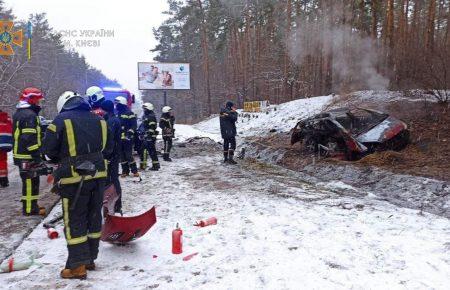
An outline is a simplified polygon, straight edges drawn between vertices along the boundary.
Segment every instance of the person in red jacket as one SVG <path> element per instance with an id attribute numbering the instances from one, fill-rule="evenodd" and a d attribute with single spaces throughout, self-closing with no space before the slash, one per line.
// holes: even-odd
<path id="1" fill-rule="evenodd" d="M 8 174 L 7 157 L 7 152 L 11 151 L 13 146 L 12 129 L 12 121 L 7 113 L 0 110 L 0 187 L 5 187 L 9 186 Z"/>

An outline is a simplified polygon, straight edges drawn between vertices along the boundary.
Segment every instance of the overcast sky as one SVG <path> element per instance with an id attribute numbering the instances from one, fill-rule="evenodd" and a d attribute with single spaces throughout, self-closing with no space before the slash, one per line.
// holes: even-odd
<path id="1" fill-rule="evenodd" d="M 127 0 L 123 1 L 101 0 L 5 0 L 6 6 L 13 9 L 13 13 L 20 19 L 27 19 L 29 14 L 45 12 L 51 26 L 58 31 L 63 31 L 63 35 L 67 35 L 66 42 L 83 54 L 91 65 L 101 70 L 109 78 L 116 79 L 125 87 L 136 93 L 138 88 L 137 77 L 137 61 L 153 61 L 154 54 L 148 51 L 155 46 L 156 42 L 153 36 L 152 29 L 158 27 L 167 16 L 161 13 L 169 8 L 165 0 Z M 113 37 L 82 37 L 83 31 L 97 31 L 102 29 L 115 32 Z M 80 47 L 81 43 L 76 41 L 85 40 L 100 41 L 100 47 Z"/>

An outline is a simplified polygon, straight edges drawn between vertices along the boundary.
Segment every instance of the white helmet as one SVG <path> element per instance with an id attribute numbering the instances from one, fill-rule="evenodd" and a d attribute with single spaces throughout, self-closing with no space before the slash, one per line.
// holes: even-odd
<path id="1" fill-rule="evenodd" d="M 57 110 L 59 114 L 62 110 L 65 104 L 71 99 L 76 97 L 80 97 L 81 96 L 72 91 L 66 91 L 60 96 L 57 102 Z"/>
<path id="2" fill-rule="evenodd" d="M 172 109 L 172 108 L 168 106 L 166 106 L 162 108 L 162 112 L 164 113 L 168 113 L 173 110 Z"/>
<path id="3" fill-rule="evenodd" d="M 148 109 L 146 110 L 153 111 L 154 109 L 154 105 L 151 103 L 144 103 L 142 107 L 144 109 Z"/>
<path id="4" fill-rule="evenodd" d="M 126 98 L 122 96 L 119 96 L 115 98 L 116 105 L 117 104 L 121 104 L 127 106 L 128 104 L 127 100 Z"/>
<path id="5" fill-rule="evenodd" d="M 93 104 L 98 102 L 104 99 L 105 98 L 104 95 L 103 91 L 100 87 L 94 86 L 90 86 L 86 91 L 86 96 L 87 96 L 90 103 Z"/>

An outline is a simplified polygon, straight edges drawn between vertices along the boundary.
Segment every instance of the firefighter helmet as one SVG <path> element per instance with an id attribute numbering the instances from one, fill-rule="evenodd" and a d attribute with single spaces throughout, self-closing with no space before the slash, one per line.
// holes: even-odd
<path id="1" fill-rule="evenodd" d="M 142 107 L 142 108 L 147 110 L 152 111 L 154 110 L 154 105 L 151 103 L 144 103 Z"/>
<path id="2" fill-rule="evenodd" d="M 31 105 L 38 105 L 40 100 L 44 99 L 44 96 L 41 90 L 38 89 L 33 87 L 28 87 L 30 88 L 25 88 L 22 92 L 20 96 L 20 100 L 21 102 L 25 102 Z"/>
<path id="3" fill-rule="evenodd" d="M 81 97 L 80 95 L 72 91 L 66 91 L 60 96 L 57 102 L 57 109 L 58 113 L 61 113 L 62 110 L 68 101 L 76 97 Z"/>
<path id="4" fill-rule="evenodd" d="M 94 86 L 90 86 L 86 91 L 86 95 L 90 104 L 93 104 L 101 102 L 105 98 L 104 95 L 103 91 L 100 87 Z"/>
<path id="5" fill-rule="evenodd" d="M 115 98 L 115 103 L 118 104 L 124 105 L 127 106 L 128 104 L 127 100 L 126 98 L 122 96 L 119 96 Z"/>
<path id="6" fill-rule="evenodd" d="M 164 113 L 168 113 L 172 111 L 172 108 L 168 106 L 166 106 L 162 108 L 162 112 Z"/>

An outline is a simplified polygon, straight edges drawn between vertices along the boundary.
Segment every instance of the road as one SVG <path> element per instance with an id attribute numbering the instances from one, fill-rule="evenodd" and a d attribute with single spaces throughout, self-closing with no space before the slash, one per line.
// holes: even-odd
<path id="1" fill-rule="evenodd" d="M 200 141 L 175 148 L 174 163 L 163 163 L 161 172 L 144 172 L 142 183 L 124 182 L 124 210 L 127 216 L 141 213 L 156 204 L 158 221 L 146 236 L 124 247 L 120 247 L 102 243 L 96 271 L 90 272 L 87 281 L 67 281 L 57 278 L 65 262 L 66 248 L 64 239 L 50 240 L 46 238 L 45 231 L 38 226 L 17 250 L 17 254 L 34 251 L 37 265 L 28 270 L 0 275 L 0 288 L 9 289 L 67 288 L 124 289 L 131 286 L 136 289 L 227 289 L 362 288 L 444 288 L 449 285 L 450 269 L 450 223 L 448 219 L 430 214 L 419 215 L 416 211 L 398 207 L 377 198 L 376 194 L 360 192 L 356 189 L 347 188 L 338 182 L 318 186 L 301 181 L 295 172 L 250 161 L 241 161 L 238 166 L 224 165 L 220 159 L 220 149 Z M 171 233 L 177 222 L 184 231 L 183 255 L 171 255 Z M 203 228 L 193 227 L 194 221 L 212 216 L 218 217 L 218 225 Z M 183 261 L 182 257 L 194 253 L 199 253 L 189 261 Z M 51 215 L 56 215 L 61 210 L 57 206 Z M 62 234 L 62 224 L 57 228 Z"/>
<path id="2" fill-rule="evenodd" d="M 22 206 L 20 200 L 22 195 L 21 190 L 21 181 L 19 176 L 18 167 L 12 165 L 12 160 L 9 160 L 9 174 L 10 186 L 7 188 L 0 188 L 1 207 L 0 216 L 0 261 L 1 261 L 11 254 L 14 250 L 20 244 L 24 237 L 28 235 L 40 222 L 42 218 L 37 216 L 35 217 L 26 217 L 22 216 Z M 48 211 L 54 206 L 58 198 L 56 195 L 49 192 L 50 187 L 46 182 L 46 177 L 41 177 L 40 205 L 46 207 Z"/>

